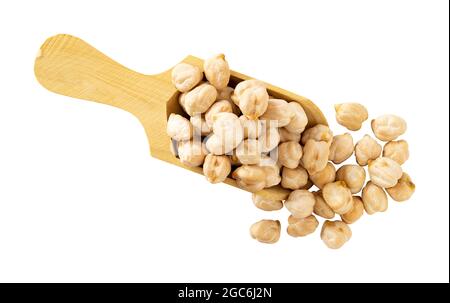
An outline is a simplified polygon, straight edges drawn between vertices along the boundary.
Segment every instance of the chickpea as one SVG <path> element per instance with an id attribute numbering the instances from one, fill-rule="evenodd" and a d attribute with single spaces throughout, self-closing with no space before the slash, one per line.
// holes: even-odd
<path id="1" fill-rule="evenodd" d="M 302 162 L 303 166 L 308 172 L 311 175 L 315 174 L 323 170 L 326 166 L 328 162 L 329 154 L 329 148 L 328 144 L 324 141 L 316 141 L 311 139 L 307 141 L 303 148 L 303 153 Z"/>
<path id="2" fill-rule="evenodd" d="M 277 185 L 281 182 L 280 171 L 280 167 L 275 163 L 274 163 L 270 165 L 265 165 L 261 166 L 266 176 L 265 179 L 265 188 L 271 187 Z"/>
<path id="3" fill-rule="evenodd" d="M 246 117 L 243 115 L 239 117 L 240 121 L 244 131 L 244 138 L 255 139 L 257 139 L 263 131 L 263 126 L 260 120 L 250 120 Z"/>
<path id="4" fill-rule="evenodd" d="M 260 142 L 261 146 L 261 151 L 265 153 L 270 151 L 277 147 L 280 141 L 280 137 L 278 129 L 273 127 L 268 127 L 270 128 L 263 128 L 262 132 L 259 137 L 258 140 Z"/>
<path id="5" fill-rule="evenodd" d="M 315 198 L 313 194 L 307 190 L 295 190 L 290 193 L 288 198 L 285 202 L 285 206 L 294 217 L 299 218 L 305 218 L 311 215 L 313 211 L 315 202 Z"/>
<path id="6" fill-rule="evenodd" d="M 335 104 L 336 118 L 337 122 L 348 129 L 354 131 L 361 129 L 362 123 L 368 119 L 368 113 L 366 108 L 362 105 L 358 103 L 345 103 L 341 104 Z"/>
<path id="7" fill-rule="evenodd" d="M 341 221 L 332 221 L 326 220 L 322 227 L 321 234 L 321 238 L 326 245 L 328 247 L 332 249 L 337 249 L 341 247 L 351 239 L 352 233 L 350 227 L 345 223 Z"/>
<path id="8" fill-rule="evenodd" d="M 369 175 L 372 182 L 377 185 L 381 187 L 387 188 L 395 186 L 402 175 L 402 169 L 400 165 L 392 159 L 384 157 L 381 157 L 377 159 L 369 162 L 368 169 Z"/>
<path id="9" fill-rule="evenodd" d="M 331 207 L 327 204 L 323 198 L 321 190 L 313 193 L 315 197 L 316 202 L 315 203 L 313 212 L 317 215 L 322 217 L 326 219 L 330 219 L 334 218 L 335 214 Z"/>
<path id="10" fill-rule="evenodd" d="M 354 223 L 363 215 L 364 211 L 364 205 L 361 198 L 357 196 L 353 196 L 353 205 L 352 209 L 348 212 L 344 214 L 341 215 L 341 217 L 342 221 L 348 224 L 350 224 Z"/>
<path id="11" fill-rule="evenodd" d="M 350 191 L 344 182 L 340 181 L 335 182 L 326 184 L 322 191 L 322 195 L 326 203 L 332 208 L 335 213 L 340 214 L 344 214 L 352 209 L 353 203 L 352 195 Z"/>
<path id="12" fill-rule="evenodd" d="M 202 165 L 207 154 L 207 151 L 204 144 L 199 141 L 180 141 L 178 145 L 178 153 L 180 161 L 187 166 L 194 167 Z"/>
<path id="13" fill-rule="evenodd" d="M 218 90 L 223 89 L 227 87 L 230 77 L 230 71 L 229 66 L 223 54 L 220 54 L 215 56 L 204 61 L 203 67 L 206 79 Z"/>
<path id="14" fill-rule="evenodd" d="M 318 220 L 316 219 L 314 215 L 311 215 L 305 218 L 297 218 L 291 215 L 290 215 L 288 219 L 288 224 L 287 232 L 290 236 L 295 237 L 302 237 L 310 234 L 314 232 L 317 228 L 319 224 Z"/>
<path id="15" fill-rule="evenodd" d="M 224 139 L 214 134 L 210 134 L 206 139 L 206 141 L 205 145 L 207 150 L 211 153 L 215 155 L 222 155 L 230 153 L 233 149 L 229 146 L 225 147 L 225 144 Z"/>
<path id="16" fill-rule="evenodd" d="M 201 136 L 205 136 L 209 135 L 212 131 L 212 127 L 211 127 L 207 124 L 205 119 L 203 115 L 197 114 L 197 115 L 190 117 L 190 121 L 193 127 L 194 133 Z"/>
<path id="17" fill-rule="evenodd" d="M 258 166 L 252 165 L 242 165 L 235 170 L 232 174 L 232 178 L 235 179 L 238 186 L 243 189 L 252 192 L 257 192 L 265 188 L 265 178 L 266 178 L 264 169 Z"/>
<path id="18" fill-rule="evenodd" d="M 299 167 L 292 169 L 291 168 L 283 167 L 282 172 L 281 187 L 294 190 L 298 189 L 302 189 L 302 187 L 306 186 L 308 182 L 308 174 L 306 170 L 302 167 L 300 165 Z"/>
<path id="19" fill-rule="evenodd" d="M 291 120 L 288 125 L 285 126 L 286 130 L 292 133 L 300 135 L 305 129 L 308 123 L 308 119 L 306 114 L 302 106 L 297 102 L 289 102 L 289 106 L 293 112 L 293 116 Z"/>
<path id="20" fill-rule="evenodd" d="M 365 169 L 358 165 L 343 165 L 337 170 L 336 175 L 336 181 L 344 181 L 351 192 L 353 194 L 360 192 L 365 183 L 366 175 Z"/>
<path id="21" fill-rule="evenodd" d="M 280 140 L 280 142 L 285 142 L 289 141 L 300 142 L 301 135 L 296 133 L 290 132 L 284 127 L 285 128 L 279 128 Z"/>
<path id="22" fill-rule="evenodd" d="M 262 243 L 271 244 L 275 243 L 280 239 L 281 225 L 278 220 L 262 220 L 255 223 L 251 226 L 250 231 L 251 237 Z"/>
<path id="23" fill-rule="evenodd" d="M 207 180 L 212 183 L 216 183 L 223 182 L 231 172 L 231 163 L 230 159 L 226 156 L 217 156 L 212 154 L 208 154 L 205 159 L 203 166 L 203 172 Z"/>
<path id="24" fill-rule="evenodd" d="M 361 166 L 363 166 L 367 165 L 369 160 L 373 160 L 377 158 L 381 155 L 382 148 L 380 144 L 377 143 L 371 136 L 367 135 L 366 135 L 360 140 L 359 140 L 355 146 L 355 155 L 357 163 Z"/>
<path id="25" fill-rule="evenodd" d="M 400 165 L 404 164 L 408 159 L 409 157 L 409 149 L 407 141 L 403 140 L 398 140 L 400 141 L 391 141 L 385 144 L 383 151 L 383 157 L 386 157 L 391 159 L 395 161 Z"/>
<path id="26" fill-rule="evenodd" d="M 303 154 L 301 145 L 298 143 L 293 141 L 289 141 L 287 142 L 281 143 L 278 148 L 279 148 L 279 161 L 282 166 L 293 169 L 297 167 L 298 167 L 301 158 Z"/>
<path id="27" fill-rule="evenodd" d="M 219 141 L 220 141 L 225 153 L 231 152 L 235 148 L 242 142 L 243 138 L 243 129 L 239 119 L 235 114 L 226 112 L 216 113 L 213 117 L 213 129 L 214 135 L 218 137 Z M 207 145 L 207 146 L 209 150 L 209 146 Z"/>
<path id="28" fill-rule="evenodd" d="M 231 162 L 232 167 L 233 166 L 241 166 L 242 164 L 239 160 L 236 155 L 236 150 L 235 150 L 230 154 L 228 156 L 230 160 Z"/>
<path id="29" fill-rule="evenodd" d="M 189 140 L 192 138 L 193 130 L 192 126 L 189 120 L 180 115 L 171 113 L 173 114 L 170 114 L 169 118 L 167 122 L 167 134 L 173 139 L 179 141 Z"/>
<path id="30" fill-rule="evenodd" d="M 319 124 L 315 126 L 310 128 L 303 132 L 301 140 L 302 144 L 306 144 L 307 141 L 311 139 L 315 141 L 323 141 L 327 143 L 328 147 L 331 145 L 333 138 L 333 134 L 329 128 L 328 126 Z"/>
<path id="31" fill-rule="evenodd" d="M 220 100 L 211 105 L 211 107 L 206 111 L 205 116 L 206 123 L 207 123 L 209 127 L 212 127 L 213 123 L 213 116 L 218 113 L 224 112 L 233 113 L 233 109 L 230 101 L 224 100 Z"/>
<path id="32" fill-rule="evenodd" d="M 261 157 L 260 145 L 258 141 L 259 140 L 251 139 L 246 139 L 240 143 L 236 149 L 236 155 L 240 162 L 240 163 L 245 164 L 259 164 Z"/>
<path id="33" fill-rule="evenodd" d="M 268 95 L 265 84 L 258 80 L 246 80 L 239 83 L 235 88 L 233 95 L 231 97 L 235 104 L 238 105 L 242 113 L 248 118 L 252 120 L 256 119 L 262 115 L 266 110 L 268 106 L 269 95 Z"/>
<path id="34" fill-rule="evenodd" d="M 234 103 L 231 98 L 232 93 L 233 95 L 234 89 L 231 87 L 227 86 L 227 87 L 218 90 L 217 95 L 216 101 L 223 100 L 227 100 L 233 103 L 234 105 Z"/>
<path id="35" fill-rule="evenodd" d="M 383 212 L 387 210 L 388 206 L 388 201 L 387 196 L 384 190 L 380 187 L 374 184 L 373 182 L 369 181 L 363 189 L 362 192 L 362 198 L 364 206 L 365 211 L 370 215 L 379 212 Z"/>
<path id="36" fill-rule="evenodd" d="M 203 83 L 192 90 L 188 92 L 182 98 L 180 95 L 180 103 L 184 109 L 190 116 L 194 116 L 195 114 L 202 113 L 206 112 L 214 102 L 216 99 L 217 94 L 217 90 L 211 84 Z"/>
<path id="37" fill-rule="evenodd" d="M 374 133 L 377 138 L 382 141 L 391 141 L 397 139 L 400 135 L 404 134 L 407 128 L 406 122 L 400 117 L 393 115 L 383 115 L 371 121 L 371 126 Z"/>
<path id="38" fill-rule="evenodd" d="M 397 184 L 394 187 L 388 188 L 386 190 L 390 197 L 394 200 L 398 202 L 400 202 L 408 200 L 413 194 L 415 190 L 415 185 L 412 181 L 410 177 L 407 173 L 403 173 L 401 178 L 399 179 Z"/>
<path id="39" fill-rule="evenodd" d="M 321 189 L 327 184 L 335 181 L 335 177 L 336 171 L 334 166 L 332 163 L 328 162 L 324 169 L 316 173 L 317 174 L 310 175 L 310 178 L 314 185 Z"/>
<path id="40" fill-rule="evenodd" d="M 340 164 L 346 160 L 352 155 L 354 150 L 353 139 L 349 133 L 345 133 L 345 134 L 334 136 L 330 147 L 330 151 L 329 160 L 336 164 Z"/>
<path id="41" fill-rule="evenodd" d="M 293 117 L 294 113 L 289 105 L 285 100 L 279 99 L 269 99 L 267 108 L 265 112 L 260 117 L 261 120 L 277 121 L 278 124 L 277 127 L 283 127 L 288 125 Z"/>
<path id="42" fill-rule="evenodd" d="M 260 209 L 266 211 L 274 211 L 279 210 L 283 208 L 283 202 L 280 200 L 276 200 L 268 199 L 262 196 L 255 193 L 252 193 L 252 200 L 255 206 Z"/>
<path id="43" fill-rule="evenodd" d="M 193 88 L 202 80 L 203 76 L 201 69 L 196 66 L 184 63 L 180 63 L 173 68 L 171 74 L 172 82 L 177 89 L 181 92 L 188 92 Z"/>

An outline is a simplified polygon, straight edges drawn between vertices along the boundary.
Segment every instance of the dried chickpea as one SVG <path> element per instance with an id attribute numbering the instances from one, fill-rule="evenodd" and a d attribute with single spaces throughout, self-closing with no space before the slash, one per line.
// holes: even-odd
<path id="1" fill-rule="evenodd" d="M 284 127 L 285 128 L 279 128 L 280 140 L 280 142 L 284 142 L 291 141 L 300 142 L 301 135 L 296 133 L 290 132 Z"/>
<path id="2" fill-rule="evenodd" d="M 312 175 L 310 175 L 310 179 L 313 183 L 315 185 L 319 188 L 322 189 L 326 184 L 334 182 L 335 180 L 336 171 L 334 166 L 332 163 L 328 162 L 325 168 L 322 170 Z"/>
<path id="3" fill-rule="evenodd" d="M 383 157 L 386 157 L 391 159 L 395 161 L 400 165 L 404 164 L 407 160 L 409 157 L 409 149 L 407 141 L 403 140 L 398 140 L 400 141 L 391 141 L 385 144 L 383 151 Z"/>
<path id="4" fill-rule="evenodd" d="M 318 220 L 316 219 L 314 215 L 311 215 L 307 217 L 303 218 L 297 218 L 291 215 L 290 215 L 288 219 L 288 225 L 287 232 L 290 236 L 295 237 L 302 237 L 310 234 L 314 232 L 317 228 L 319 224 Z"/>
<path id="5" fill-rule="evenodd" d="M 305 130 L 306 126 L 308 123 L 308 119 L 306 114 L 302 106 L 297 102 L 289 102 L 289 106 L 293 112 L 293 116 L 290 122 L 285 127 L 289 132 L 294 133 L 299 135 Z"/>
<path id="6" fill-rule="evenodd" d="M 290 193 L 288 198 L 285 202 L 285 206 L 294 217 L 299 218 L 305 218 L 311 215 L 313 211 L 315 202 L 315 198 L 313 194 L 307 190 L 295 190 Z"/>
<path id="7" fill-rule="evenodd" d="M 302 144 L 306 144 L 307 141 L 311 139 L 315 141 L 322 141 L 326 142 L 328 146 L 330 146 L 332 142 L 333 138 L 333 134 L 329 128 L 328 126 L 320 124 L 317 125 L 306 130 L 302 133 L 302 137 L 301 140 Z"/>
<path id="8" fill-rule="evenodd" d="M 326 184 L 322 190 L 322 195 L 326 203 L 332 208 L 335 213 L 340 214 L 344 214 L 352 209 L 353 203 L 352 195 L 350 191 L 344 182 L 340 181 L 335 182 Z"/>
<path id="9" fill-rule="evenodd" d="M 233 95 L 234 89 L 231 87 L 228 86 L 224 88 L 217 91 L 217 96 L 216 101 L 223 100 L 227 100 L 233 103 L 234 105 L 234 103 L 231 98 L 232 93 Z"/>
<path id="10" fill-rule="evenodd" d="M 262 170 L 263 169 L 266 176 L 265 179 L 265 188 L 271 187 L 277 185 L 281 182 L 280 171 L 280 167 L 275 163 L 269 165 L 266 164 L 261 166 Z"/>
<path id="11" fill-rule="evenodd" d="M 257 80 L 246 80 L 237 84 L 235 88 L 234 92 L 231 98 L 236 105 L 238 105 L 241 111 L 247 118 L 252 119 L 256 119 L 262 115 L 266 111 L 268 104 L 269 96 L 267 92 L 265 84 L 261 81 Z"/>
<path id="12" fill-rule="evenodd" d="M 298 167 L 301 158 L 303 154 L 301 145 L 298 143 L 293 141 L 289 141 L 287 142 L 281 143 L 278 148 L 279 156 L 279 162 L 282 166 L 293 169 L 297 167 Z"/>
<path id="13" fill-rule="evenodd" d="M 408 174 L 404 172 L 398 182 L 394 187 L 388 188 L 386 190 L 390 197 L 394 200 L 398 202 L 400 202 L 408 200 L 413 194 L 415 190 L 415 185 Z"/>
<path id="14" fill-rule="evenodd" d="M 259 120 L 250 120 L 245 116 L 243 115 L 239 117 L 239 119 L 243 128 L 244 134 L 244 138 L 255 139 L 257 139 L 259 136 L 263 131 L 263 126 L 261 121 Z"/>
<path id="15" fill-rule="evenodd" d="M 234 148 L 228 148 L 226 149 L 224 141 L 222 138 L 216 135 L 212 134 L 211 134 L 206 138 L 206 142 L 205 145 L 207 150 L 211 153 L 215 155 L 222 155 L 230 153 L 233 149 Z"/>
<path id="16" fill-rule="evenodd" d="M 357 165 L 343 165 L 337 170 L 336 175 L 336 181 L 344 181 L 350 190 L 352 194 L 356 194 L 361 190 L 364 185 L 366 177 L 366 172 L 361 166 Z"/>
<path id="17" fill-rule="evenodd" d="M 211 84 L 203 83 L 192 90 L 188 92 L 182 97 L 180 95 L 180 103 L 184 109 L 190 116 L 194 116 L 196 114 L 203 113 L 207 111 L 216 99 L 217 94 L 217 90 Z"/>
<path id="18" fill-rule="evenodd" d="M 293 117 L 294 113 L 289 105 L 285 100 L 279 99 L 268 99 L 268 105 L 266 110 L 260 117 L 261 120 L 277 121 L 277 127 L 283 127 L 288 125 Z"/>
<path id="19" fill-rule="evenodd" d="M 387 188 L 395 186 L 402 175 L 402 169 L 400 165 L 392 159 L 384 157 L 381 157 L 369 162 L 368 169 L 370 180 L 375 184 L 383 188 Z"/>
<path id="20" fill-rule="evenodd" d="M 336 164 L 340 164 L 346 160 L 352 155 L 354 150 L 353 139 L 349 133 L 345 133 L 345 134 L 334 136 L 332 142 L 330 146 L 330 151 L 329 160 Z"/>
<path id="21" fill-rule="evenodd" d="M 323 170 L 326 166 L 328 162 L 329 152 L 329 148 L 328 144 L 324 141 L 316 141 L 311 139 L 306 142 L 303 148 L 303 153 L 302 162 L 303 166 L 308 172 L 311 175 L 315 174 Z"/>
<path id="22" fill-rule="evenodd" d="M 255 223 L 251 226 L 250 231 L 251 237 L 262 243 L 271 244 L 275 243 L 279 240 L 280 236 L 281 226 L 280 222 L 277 220 L 262 220 Z"/>
<path id="23" fill-rule="evenodd" d="M 380 187 L 369 181 L 363 189 L 362 192 L 362 198 L 364 206 L 365 211 L 370 215 L 379 212 L 383 212 L 387 210 L 388 206 L 388 201 L 387 196 L 384 190 Z"/>
<path id="24" fill-rule="evenodd" d="M 207 180 L 212 183 L 216 183 L 223 182 L 231 172 L 231 164 L 230 159 L 226 156 L 219 156 L 211 154 L 208 154 L 205 158 L 203 165 L 203 172 Z"/>
<path id="25" fill-rule="evenodd" d="M 260 209 L 266 211 L 274 211 L 279 210 L 283 208 L 283 202 L 280 200 L 276 200 L 268 199 L 262 196 L 255 193 L 252 193 L 252 200 L 255 206 Z"/>
<path id="26" fill-rule="evenodd" d="M 235 114 L 226 112 L 218 113 L 213 115 L 213 130 L 214 136 L 218 137 L 219 141 L 223 147 L 226 154 L 231 151 L 235 148 L 242 142 L 243 138 L 243 129 L 239 119 Z M 207 145 L 207 146 L 209 150 L 209 146 Z"/>
<path id="27" fill-rule="evenodd" d="M 335 214 L 331 207 L 327 204 L 323 198 L 321 190 L 313 193 L 315 197 L 316 202 L 315 203 L 313 212 L 317 215 L 322 217 L 326 219 L 330 219 L 334 218 Z"/>
<path id="28" fill-rule="evenodd" d="M 190 121 L 193 127 L 194 133 L 201 136 L 205 136 L 209 135 L 212 131 L 212 127 L 211 127 L 207 124 L 205 119 L 203 115 L 197 114 L 197 115 L 190 117 Z"/>
<path id="29" fill-rule="evenodd" d="M 233 110 L 231 102 L 227 100 L 220 100 L 211 105 L 211 107 L 206 111 L 205 116 L 206 123 L 207 123 L 209 127 L 212 127 L 213 123 L 213 116 L 218 113 L 224 112 L 233 113 Z"/>
<path id="30" fill-rule="evenodd" d="M 272 127 L 268 127 L 270 128 L 263 128 L 262 132 L 259 137 L 258 140 L 260 142 L 261 146 L 261 151 L 265 153 L 270 151 L 277 147 L 280 141 L 280 137 L 279 133 L 278 128 Z"/>
<path id="31" fill-rule="evenodd" d="M 188 92 L 193 88 L 202 80 L 203 76 L 201 69 L 196 66 L 191 65 L 186 63 L 180 63 L 173 68 L 171 74 L 172 82 L 177 89 L 181 92 Z"/>
<path id="32" fill-rule="evenodd" d="M 371 121 L 371 126 L 374 133 L 377 138 L 382 141 L 391 141 L 397 139 L 400 135 L 404 134 L 407 128 L 406 122 L 400 117 L 393 115 L 383 115 Z"/>
<path id="33" fill-rule="evenodd" d="M 206 78 L 216 89 L 220 90 L 226 88 L 228 84 L 230 77 L 230 71 L 229 66 L 223 54 L 220 54 L 215 56 L 204 61 L 203 67 Z"/>
<path id="34" fill-rule="evenodd" d="M 357 196 L 353 196 L 353 206 L 351 210 L 346 213 L 341 215 L 341 217 L 342 221 L 348 224 L 350 224 L 354 223 L 363 215 L 364 211 L 364 205 L 361 198 Z"/>
<path id="35" fill-rule="evenodd" d="M 283 167 L 282 172 L 281 187 L 294 190 L 298 189 L 302 189 L 302 187 L 306 186 L 308 182 L 308 174 L 306 170 L 302 167 L 300 165 L 299 167 L 292 169 L 291 168 Z"/>
<path id="36" fill-rule="evenodd" d="M 171 113 L 173 114 L 170 114 L 169 118 L 167 122 L 167 134 L 173 139 L 178 141 L 182 141 L 189 140 L 192 138 L 193 130 L 192 126 L 189 120 L 180 115 Z"/>
<path id="37" fill-rule="evenodd" d="M 259 164 L 261 157 L 260 145 L 258 141 L 259 140 L 251 139 L 246 139 L 240 143 L 236 149 L 236 155 L 240 162 L 240 163 L 245 164 Z"/>
<path id="38" fill-rule="evenodd" d="M 265 180 L 266 177 L 264 169 L 261 167 L 253 165 L 242 165 L 235 170 L 232 174 L 232 178 L 235 179 L 238 186 L 243 189 L 252 192 L 257 192 L 263 189 L 266 185 Z"/>
<path id="39" fill-rule="evenodd" d="M 376 142 L 371 136 L 367 135 L 365 135 L 362 139 L 357 142 L 355 146 L 355 154 L 356 160 L 359 165 L 363 166 L 367 165 L 369 160 L 373 160 L 377 158 L 381 155 L 382 148 L 381 145 Z"/>
<path id="40" fill-rule="evenodd" d="M 351 239 L 352 233 L 350 227 L 345 223 L 341 221 L 332 221 L 326 220 L 322 227 L 321 234 L 321 238 L 326 245 L 328 247 L 332 249 L 337 249 L 341 247 Z"/>
<path id="41" fill-rule="evenodd" d="M 358 103 L 345 103 L 341 104 L 335 104 L 336 118 L 337 122 L 348 129 L 354 131 L 361 129 L 362 123 L 368 119 L 368 113 L 366 108 L 362 105 Z"/>
<path id="42" fill-rule="evenodd" d="M 180 141 L 178 145 L 178 153 L 180 161 L 184 164 L 188 166 L 194 167 L 202 165 L 207 154 L 207 151 L 204 144 L 199 141 Z"/>

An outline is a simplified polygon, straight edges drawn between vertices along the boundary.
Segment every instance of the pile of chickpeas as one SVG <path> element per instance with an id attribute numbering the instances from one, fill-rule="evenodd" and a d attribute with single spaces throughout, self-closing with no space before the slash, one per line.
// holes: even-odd
<path id="1" fill-rule="evenodd" d="M 399 202 L 408 200 L 415 191 L 415 186 L 408 174 L 403 171 L 401 166 L 409 157 L 408 142 L 396 139 L 405 133 L 407 126 L 403 119 L 395 115 L 384 115 L 370 121 L 373 133 L 378 140 L 367 134 L 355 144 L 350 133 L 334 135 L 328 126 L 319 124 L 307 129 L 308 119 L 301 105 L 294 101 L 278 99 L 270 96 L 264 83 L 258 80 L 246 80 L 238 83 L 234 88 L 229 87 L 230 68 L 223 54 L 205 60 L 203 69 L 186 63 L 178 64 L 172 71 L 172 82 L 180 92 L 179 102 L 185 114 L 170 114 L 167 124 L 167 133 L 172 139 L 172 151 L 185 166 L 202 166 L 205 177 L 210 183 L 219 183 L 230 177 L 236 180 L 238 186 L 252 193 L 252 201 L 257 208 L 267 211 L 276 211 L 285 207 L 291 214 L 287 221 L 287 233 L 293 237 L 303 237 L 313 233 L 319 225 L 316 215 L 325 219 L 319 236 L 329 248 L 336 249 L 341 247 L 353 236 L 349 225 L 358 221 L 365 212 L 370 215 L 388 210 L 388 195 L 394 200 Z M 363 105 L 356 103 L 335 104 L 337 122 L 351 131 L 357 131 L 368 118 L 368 111 Z M 280 239 L 281 223 L 277 220 L 262 220 L 251 225 L 250 233 L 253 238 L 263 243 L 275 243 Z M 277 185 L 292 191 L 286 200 L 269 200 L 257 192 Z M 345 164 L 336 169 L 335 164 L 340 164 L 355 154 L 356 164 Z M 318 191 L 309 191 L 312 186 L 318 187 Z M 369 178 L 366 184 L 366 166 Z M 333 220 L 337 214 L 341 220 Z M 382 148 L 379 141 L 386 142 Z"/>

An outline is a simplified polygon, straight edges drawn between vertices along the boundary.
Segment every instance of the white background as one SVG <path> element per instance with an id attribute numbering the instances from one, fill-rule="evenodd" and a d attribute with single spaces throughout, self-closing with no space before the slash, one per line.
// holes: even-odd
<path id="1" fill-rule="evenodd" d="M 449 281 L 449 122 L 448 1 L 134 1 L 41 1 L 3 1 L 0 5 L 0 84 L 0 281 L 146 282 L 187 281 L 364 282 Z M 71 99 L 48 92 L 35 81 L 32 61 L 45 38 L 58 33 L 69 33 L 80 37 L 121 63 L 140 72 L 151 74 L 164 71 L 189 54 L 204 58 L 219 52 L 225 53 L 233 69 L 311 98 L 324 111 L 336 135 L 346 131 L 335 122 L 333 103 L 355 101 L 367 105 L 371 118 L 384 113 L 399 114 L 408 121 L 408 132 L 402 137 L 409 141 L 411 157 L 404 167 L 418 186 L 412 200 L 401 204 L 391 201 L 387 213 L 365 216 L 352 227 L 353 237 L 341 250 L 330 250 L 320 241 L 319 232 L 304 238 L 292 238 L 285 233 L 288 211 L 267 213 L 255 208 L 248 193 L 225 185 L 211 185 L 203 178 L 150 157 L 146 136 L 138 120 L 121 110 L 95 103 Z M 251 239 L 247 231 L 251 224 L 263 218 L 276 218 L 282 221 L 283 235 L 277 245 L 263 245 Z M 366 122 L 364 130 L 353 134 L 356 141 L 370 131 Z"/>

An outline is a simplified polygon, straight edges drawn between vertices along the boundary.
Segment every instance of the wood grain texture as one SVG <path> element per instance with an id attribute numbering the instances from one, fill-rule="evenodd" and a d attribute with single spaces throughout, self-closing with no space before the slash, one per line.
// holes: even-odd
<path id="1" fill-rule="evenodd" d="M 203 174 L 200 167 L 193 168 L 185 166 L 175 157 L 170 152 L 170 139 L 166 133 L 167 116 L 172 112 L 183 113 L 177 101 L 179 94 L 171 83 L 171 69 L 156 75 L 145 75 L 131 70 L 119 64 L 80 39 L 70 35 L 61 34 L 48 38 L 41 47 L 35 62 L 35 75 L 41 85 L 53 92 L 70 97 L 98 102 L 120 108 L 129 112 L 137 117 L 142 124 L 146 132 L 150 146 L 151 156 L 176 165 L 197 173 Z M 309 120 L 308 128 L 319 123 L 327 125 L 327 121 L 321 111 L 308 99 L 269 84 L 267 84 L 270 95 L 287 100 L 299 102 L 305 110 Z M 285 199 L 290 191 L 278 186 L 261 191 L 260 194 L 272 199 Z M 230 83 L 231 87 L 243 80 L 252 78 L 232 70 Z M 202 67 L 203 60 L 189 55 L 182 62 Z M 234 179 L 228 178 L 225 183 L 237 187 Z"/>

